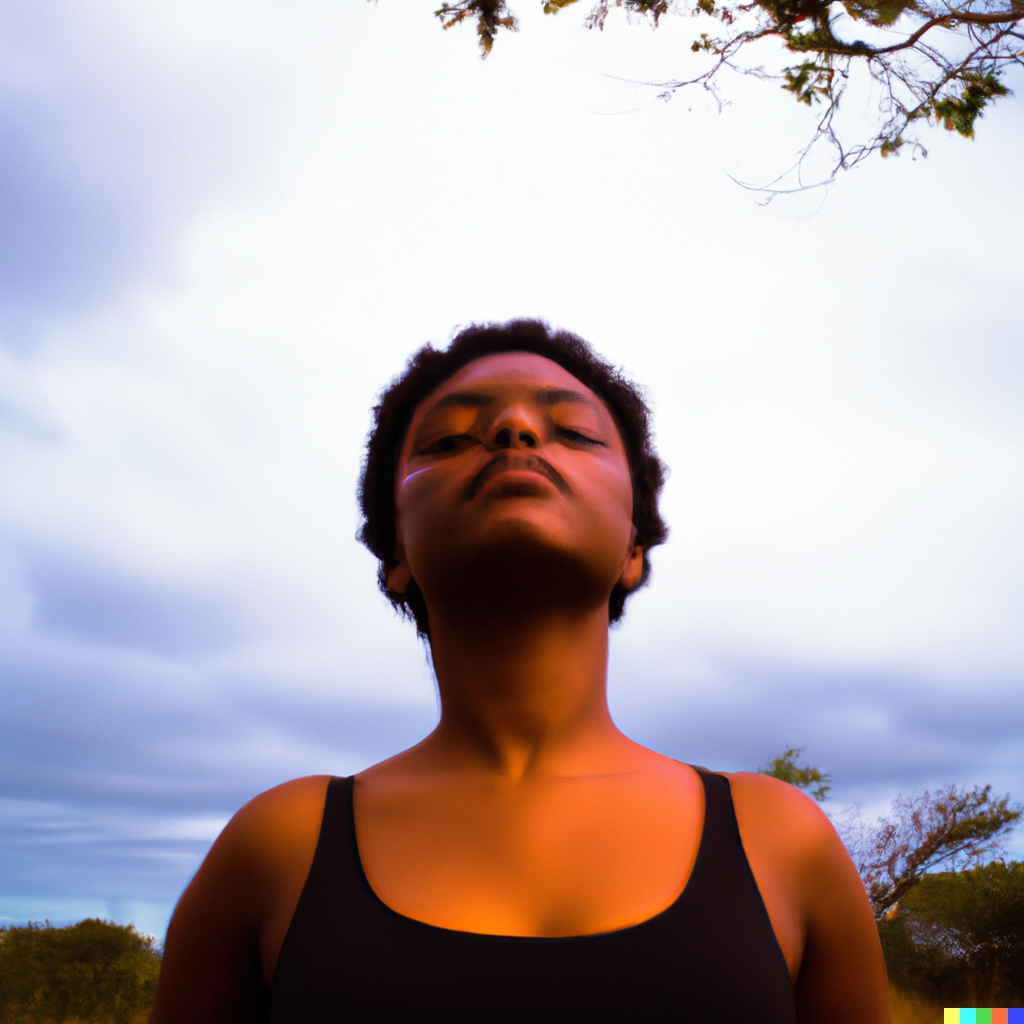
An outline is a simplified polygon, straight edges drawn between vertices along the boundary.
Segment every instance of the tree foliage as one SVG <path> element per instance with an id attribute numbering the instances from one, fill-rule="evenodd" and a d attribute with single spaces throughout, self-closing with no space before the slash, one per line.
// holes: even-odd
<path id="1" fill-rule="evenodd" d="M 880 818 L 874 827 L 867 827 L 858 815 L 841 826 L 845 841 L 865 882 L 877 918 L 895 914 L 901 901 L 931 872 L 941 869 L 962 870 L 998 850 L 1012 827 L 1021 818 L 1022 808 L 1010 805 L 1008 797 L 993 799 L 990 786 L 962 789 L 950 784 L 934 793 L 927 792 L 911 798 L 898 797 L 893 803 L 891 816 Z"/>
<path id="2" fill-rule="evenodd" d="M 153 940 L 140 935 L 133 929 L 90 918 L 62 929 L 50 925 L 0 928 L 0 1024 L 58 1024 L 69 1021 L 97 1024 L 136 1024 L 145 1020 L 151 1005 L 161 961 Z"/>
<path id="3" fill-rule="evenodd" d="M 1019 1005 L 1024 998 L 1024 863 L 995 862 L 962 871 L 930 874 L 905 895 L 896 914 L 880 923 L 880 934 L 891 980 L 900 988 L 947 1005 Z"/>
<path id="4" fill-rule="evenodd" d="M 808 766 L 798 767 L 795 760 L 803 753 L 803 748 L 789 748 L 781 755 L 770 760 L 767 768 L 758 769 L 761 773 L 776 778 L 805 790 L 816 800 L 820 802 L 825 800 L 830 789 L 831 776 L 822 773 L 816 768 Z"/>
<path id="5" fill-rule="evenodd" d="M 693 74 L 658 84 L 665 98 L 686 87 L 703 86 L 721 102 L 718 83 L 722 73 L 729 70 L 779 84 L 798 101 L 818 111 L 816 130 L 800 161 L 822 140 L 832 149 L 831 180 L 839 169 L 852 167 L 874 151 L 886 156 L 898 152 L 908 143 L 924 156 L 917 129 L 930 122 L 971 139 L 978 119 L 993 101 L 1010 93 L 1003 80 L 1006 67 L 1024 63 L 1024 0 L 597 0 L 586 20 L 587 27 L 602 28 L 613 7 L 658 25 L 668 13 L 688 15 L 697 20 L 690 50 L 705 59 Z M 488 54 L 500 29 L 517 30 L 517 19 L 504 0 L 455 0 L 444 3 L 435 13 L 446 29 L 467 20 L 475 20 L 482 54 Z M 837 130 L 836 119 L 845 90 L 859 67 L 873 80 L 878 106 L 873 135 L 849 140 Z M 554 14 L 577 0 L 542 0 L 545 13 Z M 771 52 L 759 44 L 773 40 L 782 45 Z"/>

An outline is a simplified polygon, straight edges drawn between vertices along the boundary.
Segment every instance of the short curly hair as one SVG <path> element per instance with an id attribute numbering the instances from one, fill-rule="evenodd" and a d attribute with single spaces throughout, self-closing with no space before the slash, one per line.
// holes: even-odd
<path id="1" fill-rule="evenodd" d="M 358 492 L 363 521 L 356 537 L 379 559 L 378 585 L 398 611 L 415 622 L 418 634 L 429 641 L 429 624 L 425 600 L 414 580 L 405 594 L 396 593 L 387 587 L 387 573 L 395 566 L 396 518 L 394 483 L 401 447 L 415 410 L 426 396 L 468 363 L 485 356 L 509 352 L 525 352 L 540 355 L 560 365 L 599 396 L 608 407 L 619 430 L 631 472 L 636 543 L 644 547 L 642 575 L 636 590 L 647 582 L 650 574 L 649 549 L 664 542 L 669 532 L 658 510 L 658 499 L 667 471 L 654 450 L 650 425 L 650 414 L 642 389 L 594 352 L 587 342 L 572 333 L 551 329 L 540 320 L 519 319 L 501 324 L 473 324 L 457 332 L 447 348 L 439 351 L 428 343 L 412 356 L 405 369 L 382 393 L 373 411 L 373 424 L 367 439 Z M 629 591 L 617 583 L 609 599 L 609 622 L 620 620 Z"/>

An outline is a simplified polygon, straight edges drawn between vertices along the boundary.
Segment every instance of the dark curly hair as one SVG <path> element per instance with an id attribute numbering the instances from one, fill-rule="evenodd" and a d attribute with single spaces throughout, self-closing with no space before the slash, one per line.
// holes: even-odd
<path id="1" fill-rule="evenodd" d="M 586 341 L 566 331 L 553 331 L 540 320 L 520 319 L 503 324 L 471 325 L 456 334 L 447 348 L 441 351 L 427 344 L 411 357 L 404 372 L 385 389 L 373 411 L 373 426 L 368 436 L 358 493 L 363 522 L 356 536 L 379 559 L 378 580 L 381 590 L 401 613 L 415 622 L 419 635 L 430 640 L 426 603 L 415 580 L 404 595 L 388 589 L 387 574 L 396 564 L 394 556 L 396 524 L 394 482 L 401 446 L 416 408 L 427 395 L 471 361 L 489 355 L 508 352 L 531 352 L 556 362 L 598 395 L 610 410 L 619 431 L 631 471 L 636 544 L 644 546 L 641 587 L 650 576 L 649 549 L 665 541 L 668 531 L 658 509 L 658 498 L 665 479 L 666 468 L 653 449 L 648 408 L 641 389 L 595 353 Z M 618 583 L 610 594 L 609 615 L 611 623 L 621 619 L 628 592 Z"/>

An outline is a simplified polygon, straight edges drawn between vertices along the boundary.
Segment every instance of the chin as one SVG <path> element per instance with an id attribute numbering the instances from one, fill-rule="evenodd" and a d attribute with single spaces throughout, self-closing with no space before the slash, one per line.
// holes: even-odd
<path id="1" fill-rule="evenodd" d="M 509 572 L 521 559 L 532 566 L 539 566 L 551 561 L 587 560 L 589 545 L 581 544 L 578 527 L 555 513 L 549 504 L 528 500 L 511 500 L 493 504 L 460 539 L 461 554 L 470 561 L 491 563 L 495 572 Z M 454 545 L 449 550 L 449 555 L 455 554 Z"/>
<path id="2" fill-rule="evenodd" d="M 426 577 L 416 576 L 428 602 L 438 601 L 476 610 L 486 607 L 498 614 L 520 611 L 523 607 L 540 608 L 562 607 L 589 608 L 606 603 L 622 566 L 606 564 L 595 551 L 581 550 L 575 537 L 565 537 L 530 515 L 520 516 L 510 513 L 493 522 L 468 544 L 463 537 L 457 553 L 449 546 L 444 562 Z"/>

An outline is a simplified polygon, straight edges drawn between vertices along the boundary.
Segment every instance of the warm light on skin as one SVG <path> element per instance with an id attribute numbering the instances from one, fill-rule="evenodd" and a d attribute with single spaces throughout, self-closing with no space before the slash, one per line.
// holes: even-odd
<path id="1" fill-rule="evenodd" d="M 505 353 L 481 358 L 465 366 L 420 403 L 407 429 L 396 473 L 397 565 L 389 577 L 391 587 L 402 592 L 415 577 L 430 604 L 436 556 L 474 558 L 493 545 L 545 545 L 552 554 L 578 559 L 585 573 L 606 582 L 609 590 L 626 574 L 625 585 L 636 585 L 642 551 L 633 545 L 631 476 L 624 448 L 611 413 L 595 393 L 553 361 L 528 353 Z"/>
<path id="2" fill-rule="evenodd" d="M 616 583 L 632 590 L 642 573 L 642 549 L 635 545 L 629 464 L 613 416 L 597 396 L 555 362 L 522 352 L 474 360 L 426 397 L 415 410 L 395 469 L 396 561 L 387 584 L 402 592 L 415 580 L 426 601 L 441 714 L 437 728 L 418 744 L 355 775 L 353 815 L 360 864 L 369 887 L 390 910 L 427 925 L 480 934 L 537 937 L 593 935 L 639 925 L 670 906 L 690 881 L 704 825 L 704 788 L 693 769 L 634 742 L 617 728 L 607 708 L 608 599 Z M 328 778 L 311 776 L 258 796 L 231 821 L 183 897 L 168 934 L 153 1024 L 253 1019 L 246 1009 L 273 985 L 277 961 L 317 848 Z M 729 776 L 740 839 L 793 985 L 799 1024 L 888 1024 L 886 977 L 872 911 L 857 871 L 823 812 L 794 787 L 763 775 Z"/>

